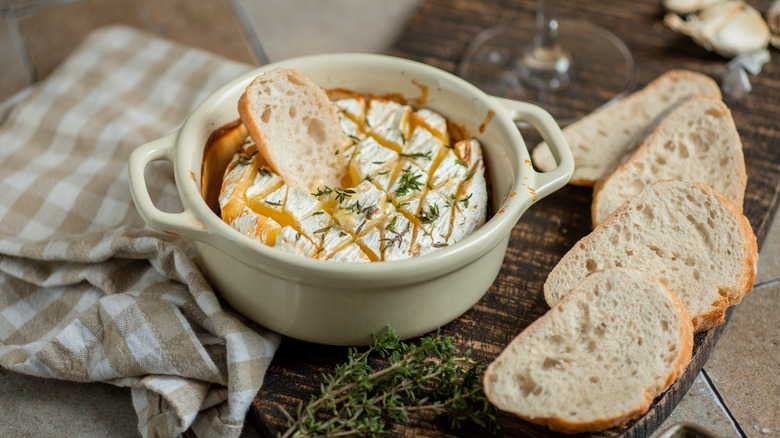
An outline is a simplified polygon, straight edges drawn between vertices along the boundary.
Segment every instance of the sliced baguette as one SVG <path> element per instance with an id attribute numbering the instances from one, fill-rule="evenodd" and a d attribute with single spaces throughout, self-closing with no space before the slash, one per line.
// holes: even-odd
<path id="1" fill-rule="evenodd" d="M 627 160 L 595 185 L 592 207 L 592 218 L 594 226 L 602 221 L 621 204 L 645 187 L 656 181 L 668 179 L 707 183 L 730 200 L 741 213 L 747 178 L 741 141 L 730 112 L 724 103 L 718 100 L 702 96 L 694 96 L 684 102 L 665 117 Z"/>
<path id="2" fill-rule="evenodd" d="M 660 116 L 681 99 L 693 95 L 704 95 L 720 99 L 721 93 L 716 83 L 707 76 L 693 72 L 681 70 L 675 70 L 662 75 L 642 89 L 611 105 L 603 107 L 563 129 L 564 135 L 568 142 L 575 160 L 575 170 L 569 183 L 576 185 L 591 186 L 615 167 L 622 156 L 634 148 L 636 144 L 635 137 L 641 133 Z M 555 161 L 546 143 L 540 143 L 533 151 L 532 158 L 535 165 L 545 172 L 557 167 Z"/>
<path id="3" fill-rule="evenodd" d="M 565 254 L 548 276 L 543 288 L 545 299 L 550 306 L 554 306 L 585 277 L 592 272 L 613 267 L 632 267 L 659 278 L 687 306 L 696 332 L 704 331 L 723 322 L 726 308 L 737 303 L 752 287 L 756 272 L 758 260 L 756 238 L 748 221 L 729 200 L 706 184 L 668 180 L 654 183 L 623 204 Z"/>
<path id="4" fill-rule="evenodd" d="M 592 273 L 554 307 L 517 336 L 487 369 L 484 378 L 484 390 L 489 400 L 500 409 L 513 413 L 529 421 L 566 433 L 597 432 L 625 422 L 647 411 L 653 400 L 673 383 L 689 363 L 692 353 L 693 331 L 689 315 L 683 303 L 657 279 L 632 269 L 615 268 Z"/>
<path id="5" fill-rule="evenodd" d="M 263 73 L 253 80 L 239 100 L 238 109 L 241 119 L 265 160 L 288 186 L 308 190 L 321 183 L 333 187 L 341 186 L 345 171 L 345 167 L 340 156 L 336 152 L 346 141 L 338 120 L 337 110 L 324 91 L 307 77 L 291 69 L 278 68 Z"/>

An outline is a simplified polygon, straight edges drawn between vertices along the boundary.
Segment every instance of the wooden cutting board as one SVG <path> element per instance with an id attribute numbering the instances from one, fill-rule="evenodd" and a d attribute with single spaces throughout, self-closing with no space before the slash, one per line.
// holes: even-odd
<path id="1" fill-rule="evenodd" d="M 497 279 L 483 298 L 460 318 L 442 328 L 442 335 L 452 336 L 461 350 L 471 349 L 473 357 L 489 361 L 496 357 L 514 336 L 549 309 L 542 296 L 542 287 L 547 275 L 561 257 L 581 238 L 590 232 L 591 188 L 567 186 L 529 209 L 514 228 L 504 263 Z M 558 0 L 556 4 L 558 15 L 593 22 L 609 29 L 627 43 L 639 67 L 637 89 L 670 69 L 691 69 L 717 78 L 717 72 L 727 61 L 703 50 L 688 39 L 669 30 L 662 24 L 663 11 L 660 0 L 583 2 L 576 0 Z M 780 173 L 780 58 L 774 50 L 773 59 L 758 77 L 751 77 L 753 91 L 741 100 L 723 99 L 731 110 L 742 139 L 748 176 L 744 212 L 753 226 L 760 248 L 776 206 Z M 531 16 L 537 5 L 535 0 L 518 1 L 428 0 L 423 2 L 390 54 L 423 62 L 453 72 L 466 46 L 477 32 L 492 25 Z M 306 400 L 318 390 L 322 373 L 328 373 L 346 358 L 346 348 L 329 347 L 285 339 L 250 410 L 250 417 L 264 434 L 274 436 L 285 429 L 285 417 L 281 409 L 293 412 L 299 400 Z M 598 436 L 647 437 L 665 420 L 683 396 L 706 361 L 724 328 L 725 324 L 696 336 L 692 362 L 670 389 L 657 399 L 646 414 L 623 427 L 610 429 Z M 483 429 L 470 429 L 454 432 L 435 418 L 418 419 L 393 432 L 405 436 L 483 436 Z M 507 436 L 549 437 L 557 434 L 506 415 L 503 421 Z M 524 133 L 527 145 L 535 145 L 538 139 L 535 133 Z M 770 1 L 750 2 L 761 11 L 766 10 Z"/>

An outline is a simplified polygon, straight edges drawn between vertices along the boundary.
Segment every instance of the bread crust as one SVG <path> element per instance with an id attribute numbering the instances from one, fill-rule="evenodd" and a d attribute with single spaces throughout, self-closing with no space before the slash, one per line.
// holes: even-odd
<path id="1" fill-rule="evenodd" d="M 707 76 L 700 73 L 686 70 L 671 70 L 651 82 L 644 88 L 608 106 L 602 107 L 564 128 L 563 132 L 569 144 L 575 159 L 575 170 L 568 184 L 584 186 L 593 186 L 597 181 L 616 167 L 621 157 L 635 146 L 634 136 L 640 133 L 658 117 L 682 98 L 695 94 L 701 94 L 721 99 L 720 90 L 716 82 Z M 672 89 L 681 82 L 688 82 L 687 88 L 697 83 L 698 91 L 678 92 L 673 100 L 658 99 L 662 102 L 657 109 L 640 104 L 651 96 Z M 542 142 L 532 150 L 532 162 L 544 172 L 557 167 L 546 143 Z M 651 112 L 647 120 L 637 115 L 631 115 L 633 120 L 642 119 L 642 123 L 635 123 L 633 127 L 624 126 L 619 118 L 627 113 L 638 109 Z M 608 146 L 604 139 L 609 135 L 625 137 L 624 141 Z M 589 168 L 595 163 L 588 163 L 588 156 L 599 155 L 597 162 L 598 170 Z M 602 131 L 601 124 L 609 125 L 609 131 Z M 625 134 L 617 130 L 626 130 Z M 614 126 L 617 122 L 620 126 Z"/>
<path id="2" fill-rule="evenodd" d="M 728 211 L 731 216 L 737 219 L 738 233 L 744 245 L 744 257 L 738 269 L 739 272 L 734 280 L 733 287 L 720 291 L 720 297 L 716 303 L 706 303 L 714 307 L 704 313 L 691 315 L 696 334 L 723 323 L 726 310 L 730 306 L 738 303 L 752 288 L 756 273 L 758 256 L 756 238 L 748 219 L 724 196 L 705 183 L 697 182 L 683 182 L 667 180 L 654 183 L 652 187 L 657 184 L 679 184 L 688 185 L 699 190 L 704 191 L 716 198 L 720 205 Z M 577 243 L 559 262 L 552 270 L 544 286 L 544 293 L 546 301 L 552 305 L 556 302 L 556 296 L 558 285 L 553 285 L 552 279 L 557 279 L 564 267 L 572 263 L 578 252 L 583 251 L 585 247 L 595 246 L 608 230 L 615 227 L 630 211 L 635 206 L 631 203 L 642 195 L 641 191 L 627 202 L 623 204 Z M 631 267 L 625 260 L 621 265 Z M 632 266 L 642 270 L 646 268 L 638 266 Z"/>
<path id="3" fill-rule="evenodd" d="M 729 194 L 729 198 L 741 214 L 747 178 L 741 141 L 730 111 L 722 101 L 708 96 L 698 95 L 689 98 L 663 118 L 639 145 L 615 169 L 595 183 L 591 208 L 592 225 L 595 226 L 608 215 L 603 204 L 610 205 L 618 205 L 615 201 L 602 198 L 606 196 L 619 196 L 619 191 L 625 191 L 640 178 L 637 173 L 653 166 L 658 166 L 648 183 L 670 178 L 686 181 L 696 181 L 703 182 L 717 189 L 722 189 L 721 194 Z M 687 123 L 693 120 L 703 120 L 710 116 L 717 118 L 724 137 L 717 141 L 707 143 L 707 153 L 695 154 L 690 148 L 691 144 L 687 143 L 685 138 L 671 137 L 679 131 L 679 124 L 683 121 Z M 662 149 L 665 161 L 662 165 L 650 159 L 657 156 Z M 678 159 L 675 148 L 684 148 L 686 155 Z M 730 157 L 730 167 L 724 169 L 722 161 L 725 156 Z M 691 168 L 708 169 L 697 177 Z M 700 132 L 692 132 L 699 127 L 694 125 L 687 134 L 698 136 Z M 718 172 L 722 167 L 724 171 L 731 171 L 726 179 Z M 634 174 L 634 180 L 630 181 L 625 179 Z M 706 161 L 718 159 L 718 163 Z M 705 159 L 697 159 L 703 155 Z"/>
<path id="4" fill-rule="evenodd" d="M 655 398 L 666 390 L 684 371 L 691 359 L 693 347 L 693 326 L 687 309 L 680 299 L 656 278 L 630 268 L 613 268 L 606 271 L 595 271 L 602 275 L 608 275 L 612 272 L 631 272 L 635 275 L 646 277 L 655 283 L 659 291 L 664 291 L 667 298 L 671 300 L 674 306 L 673 313 L 679 327 L 677 339 L 678 353 L 668 370 L 666 378 L 658 388 L 647 388 L 640 403 L 614 416 L 578 422 L 569 420 L 559 416 L 545 417 L 530 416 L 517 410 L 503 408 L 529 422 L 545 426 L 554 431 L 570 434 L 589 432 L 599 432 L 625 423 L 646 412 Z M 504 351 L 509 350 L 515 345 L 531 342 L 529 339 L 536 331 L 541 330 L 572 301 L 578 299 L 577 294 L 584 286 L 582 281 L 571 293 L 565 296 L 549 311 L 531 324 L 514 338 Z M 498 369 L 502 368 L 511 357 L 502 353 L 487 369 L 484 376 L 484 390 L 489 400 L 496 400 L 490 381 Z"/>

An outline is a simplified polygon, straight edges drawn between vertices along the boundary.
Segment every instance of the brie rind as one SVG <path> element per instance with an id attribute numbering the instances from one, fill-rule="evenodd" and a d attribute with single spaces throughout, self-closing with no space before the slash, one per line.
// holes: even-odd
<path id="1" fill-rule="evenodd" d="M 318 253 L 318 258 L 323 259 L 327 259 L 340 250 L 354 241 L 351 235 L 340 228 L 337 224 L 334 224 L 315 234 L 314 242 L 319 246 Z"/>
<path id="2" fill-rule="evenodd" d="M 382 260 L 382 255 L 381 248 L 382 244 L 381 237 L 380 225 L 371 228 L 356 239 L 356 241 L 365 253 L 373 260 Z"/>
<path id="3" fill-rule="evenodd" d="M 285 226 L 280 230 L 276 236 L 274 247 L 287 252 L 305 256 L 310 258 L 315 256 L 317 252 L 317 247 L 305 236 L 290 226 Z"/>
<path id="4" fill-rule="evenodd" d="M 369 132 L 379 140 L 384 142 L 388 146 L 397 150 L 401 150 L 410 134 L 409 131 L 412 108 L 406 105 L 402 105 L 392 101 L 372 100 L 369 104 L 366 119 L 366 124 Z"/>
<path id="5" fill-rule="evenodd" d="M 387 206 L 387 194 L 379 189 L 367 180 L 353 188 L 354 193 L 340 202 L 333 214 L 334 219 L 338 222 L 341 228 L 358 237 L 373 227 L 378 223 L 383 221 L 386 215 L 385 211 Z"/>
<path id="6" fill-rule="evenodd" d="M 425 192 L 428 184 L 428 173 L 413 163 L 409 163 L 399 173 L 388 191 L 398 209 L 400 206 L 421 198 Z"/>
<path id="7" fill-rule="evenodd" d="M 426 108 L 422 108 L 416 111 L 417 122 L 423 125 L 434 135 L 443 142 L 449 143 L 449 138 L 447 126 L 447 119 L 438 113 Z"/>
<path id="8" fill-rule="evenodd" d="M 447 150 L 444 156 L 430 178 L 430 185 L 433 189 L 437 190 L 443 195 L 448 198 L 456 194 L 460 184 L 469 175 L 469 168 L 467 164 L 458 158 L 452 150 Z"/>
<path id="9" fill-rule="evenodd" d="M 276 190 L 270 193 L 263 199 L 259 203 L 263 205 L 263 207 L 278 213 L 282 213 L 285 205 L 288 190 L 288 186 L 283 185 Z"/>
<path id="10" fill-rule="evenodd" d="M 357 152 L 354 153 L 349 163 L 349 168 L 353 183 L 357 184 L 358 182 L 376 177 L 380 172 L 392 170 L 399 157 L 398 153 L 388 148 L 381 145 L 372 137 L 368 137 L 357 145 Z"/>
<path id="11" fill-rule="evenodd" d="M 259 200 L 283 185 L 283 179 L 278 175 L 267 168 L 264 167 L 259 169 L 251 185 L 246 189 L 246 196 L 248 200 Z"/>
<path id="12" fill-rule="evenodd" d="M 365 119 L 366 104 L 365 99 L 361 96 L 356 96 L 356 97 L 340 99 L 335 101 L 334 103 L 339 113 L 346 115 L 354 121 L 357 122 L 361 121 Z"/>
<path id="13" fill-rule="evenodd" d="M 327 260 L 331 261 L 340 262 L 369 262 L 371 261 L 367 255 L 361 250 L 360 246 L 355 243 L 351 243 L 339 251 L 334 254 Z"/>
<path id="14" fill-rule="evenodd" d="M 407 163 L 412 163 L 429 173 L 436 163 L 437 165 L 439 155 L 444 146 L 442 142 L 426 129 L 418 125 L 414 130 L 410 139 L 404 146 L 401 155 L 402 162 L 401 167 L 405 167 Z"/>
<path id="15" fill-rule="evenodd" d="M 333 226 L 335 222 L 329 214 L 323 210 L 320 209 L 299 222 L 300 226 L 300 231 L 307 236 L 313 236 L 322 230 L 325 230 L 329 227 Z M 316 243 L 316 239 L 312 240 Z"/>
<path id="16" fill-rule="evenodd" d="M 382 234 L 382 246 L 381 251 L 383 260 L 388 261 L 406 259 L 412 257 L 411 250 L 414 234 L 413 224 L 402 213 L 394 213 L 389 215 L 384 225 L 380 227 Z"/>
<path id="17" fill-rule="evenodd" d="M 360 140 L 366 136 L 362 133 L 360 129 L 360 125 L 356 122 L 342 113 L 338 114 L 339 123 L 344 134 L 351 140 Z"/>
<path id="18" fill-rule="evenodd" d="M 485 223 L 488 204 L 487 191 L 484 175 L 485 171 L 483 161 L 478 161 L 470 173 L 471 177 L 462 183 L 454 204 L 452 231 L 450 236 L 450 240 L 457 241 L 470 234 Z"/>
<path id="19" fill-rule="evenodd" d="M 322 208 L 322 204 L 316 197 L 310 196 L 310 192 L 296 188 L 288 188 L 286 200 L 284 204 L 284 210 L 291 218 L 295 223 L 299 223 L 310 216 L 315 212 Z"/>
<path id="20" fill-rule="evenodd" d="M 451 231 L 453 207 L 451 201 L 446 198 L 436 191 L 428 191 L 424 197 L 417 218 L 419 222 L 418 228 L 426 234 L 431 235 L 433 244 L 444 244 L 449 243 L 448 239 Z"/>

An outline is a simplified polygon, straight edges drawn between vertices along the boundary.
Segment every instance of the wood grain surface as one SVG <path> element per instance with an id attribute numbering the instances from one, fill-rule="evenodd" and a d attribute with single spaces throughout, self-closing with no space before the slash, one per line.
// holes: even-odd
<path id="1" fill-rule="evenodd" d="M 514 228 L 504 263 L 497 279 L 483 298 L 460 318 L 442 328 L 442 334 L 454 337 L 460 349 L 471 349 L 475 358 L 489 361 L 496 357 L 515 335 L 548 310 L 542 295 L 542 287 L 547 275 L 561 257 L 581 238 L 590 232 L 591 188 L 567 186 L 529 209 Z M 558 0 L 556 5 L 558 16 L 593 22 L 610 30 L 626 42 L 638 65 L 637 89 L 670 69 L 691 69 L 716 78 L 727 60 L 704 50 L 685 37 L 671 31 L 662 24 L 663 11 L 660 1 L 632 1 L 608 0 L 597 2 Z M 776 206 L 780 171 L 780 60 L 776 50 L 772 50 L 773 59 L 758 76 L 750 77 L 754 91 L 740 100 L 723 98 L 732 112 L 743 143 L 748 180 L 743 210 L 754 228 L 760 249 Z M 537 1 L 428 0 L 423 2 L 390 54 L 420 61 L 454 73 L 465 47 L 478 32 L 493 25 L 533 16 Z M 346 349 L 316 345 L 285 339 L 266 376 L 266 382 L 253 403 L 250 416 L 263 433 L 273 436 L 284 430 L 285 418 L 282 408 L 292 413 L 299 400 L 307 400 L 318 389 L 321 376 L 346 358 Z M 650 435 L 667 417 L 688 389 L 714 347 L 726 324 L 696 336 L 692 363 L 670 389 L 658 398 L 646 414 L 624 426 L 608 430 L 598 436 L 646 437 Z M 392 431 L 399 436 L 483 436 L 482 429 L 451 431 L 445 421 L 422 417 Z M 545 428 L 532 425 L 508 415 L 502 421 L 507 436 L 547 437 L 556 435 Z M 760 11 L 765 11 L 770 1 L 751 2 Z M 528 145 L 536 145 L 535 133 L 524 133 Z M 512 97 L 509 89 L 504 96 Z"/>

